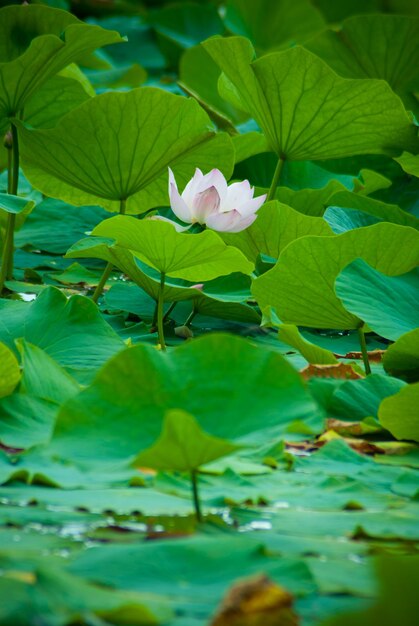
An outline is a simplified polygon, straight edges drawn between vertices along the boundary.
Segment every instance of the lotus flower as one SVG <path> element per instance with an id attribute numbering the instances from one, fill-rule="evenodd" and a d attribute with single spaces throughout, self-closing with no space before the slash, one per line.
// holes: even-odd
<path id="1" fill-rule="evenodd" d="M 169 167 L 169 193 L 171 208 L 175 215 L 183 222 L 190 224 L 198 223 L 207 226 L 216 231 L 233 233 L 242 231 L 251 225 L 257 217 L 256 212 L 265 201 L 267 194 L 254 198 L 254 189 L 247 180 L 239 183 L 234 183 L 228 186 L 225 178 L 219 170 L 215 169 L 204 175 L 201 170 L 197 168 L 193 177 L 187 184 L 182 194 L 179 193 L 175 178 L 171 169 Z"/>

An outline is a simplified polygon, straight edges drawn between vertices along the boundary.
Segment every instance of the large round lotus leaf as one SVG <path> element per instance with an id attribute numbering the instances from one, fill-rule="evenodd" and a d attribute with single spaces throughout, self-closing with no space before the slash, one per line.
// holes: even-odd
<path id="1" fill-rule="evenodd" d="M 281 254 L 277 263 L 273 268 L 255 280 L 252 291 L 262 309 L 270 304 L 275 309 L 282 322 L 318 328 L 350 329 L 359 327 L 361 322 L 360 318 L 346 310 L 334 290 L 335 280 L 344 267 L 356 259 L 361 258 L 377 270 L 391 276 L 402 274 L 411 271 L 419 263 L 419 232 L 413 228 L 387 223 L 381 223 L 349 231 L 337 236 L 325 237 L 302 237 L 289 244 Z"/>
<path id="2" fill-rule="evenodd" d="M 46 81 L 71 63 L 85 58 L 95 49 L 106 45 L 123 41 L 119 34 L 113 31 L 107 31 L 97 26 L 85 24 L 67 12 L 43 6 L 9 6 L 0 9 L 0 129 L 7 129 L 8 119 L 18 114 L 29 100 Z"/>
<path id="3" fill-rule="evenodd" d="M 415 382 L 419 380 L 419 328 L 418 328 L 403 335 L 386 350 L 383 359 L 383 366 L 387 373 L 401 378 L 409 382 Z"/>
<path id="4" fill-rule="evenodd" d="M 276 201 L 264 204 L 259 211 L 256 221 L 248 228 L 238 233 L 223 233 L 222 237 L 225 242 L 239 248 L 251 260 L 255 262 L 261 253 L 273 258 L 278 258 L 282 250 L 292 241 L 306 235 L 315 235 L 324 236 L 333 235 L 331 228 L 322 218 L 307 216 L 286 205 Z"/>
<path id="5" fill-rule="evenodd" d="M 335 291 L 346 309 L 358 317 L 369 326 L 369 328 L 381 336 L 394 341 L 406 333 L 419 327 L 419 273 L 417 269 L 399 276 L 388 276 L 375 270 L 362 260 L 358 259 L 344 268 L 337 278 L 335 285 Z"/>
<path id="6" fill-rule="evenodd" d="M 157 88 L 145 87 L 127 92 L 108 92 L 91 99 L 63 117 L 54 129 L 31 130 L 19 124 L 23 170 L 32 184 L 46 195 L 58 198 L 75 205 L 98 204 L 111 211 L 119 212 L 121 200 L 126 200 L 126 212 L 141 213 L 152 207 L 169 204 L 168 191 L 168 166 L 172 168 L 181 187 L 189 180 L 198 166 L 206 172 L 214 168 L 221 169 L 228 178 L 231 174 L 234 161 L 234 149 L 230 137 L 224 133 L 216 134 L 207 115 L 194 100 L 174 95 Z"/>
<path id="7" fill-rule="evenodd" d="M 399 98 L 385 81 L 373 79 L 351 79 L 341 78 L 323 61 L 309 51 L 297 46 L 284 51 L 265 55 L 254 61 L 254 51 L 250 41 L 242 37 L 219 38 L 215 37 L 202 44 L 224 73 L 220 85 L 221 94 L 232 103 L 252 115 L 268 139 L 271 150 L 287 160 L 317 160 L 365 154 L 384 154 L 396 156 L 410 145 L 413 153 L 418 144 L 417 131 Z"/>
<path id="8" fill-rule="evenodd" d="M 321 413 L 306 389 L 299 375 L 283 357 L 274 351 L 254 346 L 244 339 L 224 334 L 216 334 L 202 337 L 165 353 L 147 345 L 141 345 L 125 350 L 106 364 L 90 387 L 65 404 L 59 414 L 52 444 L 55 452 L 64 457 L 87 462 L 93 458 L 108 461 L 130 457 L 151 445 L 161 432 L 164 415 L 169 409 L 181 409 L 192 414 L 208 434 L 242 443 L 252 444 L 263 443 L 302 427 L 302 421 L 307 432 L 315 432 L 322 427 Z"/>
<path id="9" fill-rule="evenodd" d="M 210 230 L 206 230 L 198 234 L 182 233 L 177 232 L 173 225 L 159 220 L 141 220 L 128 216 L 117 216 L 102 222 L 93 229 L 92 234 L 101 237 L 115 238 L 117 246 L 132 252 L 134 256 L 151 267 L 169 276 L 191 281 L 206 281 L 235 272 L 250 274 L 253 269 L 253 264 L 246 259 L 242 252 L 233 246 L 226 245 L 218 234 Z"/>
<path id="10" fill-rule="evenodd" d="M 407 109 L 417 110 L 418 103 L 412 92 L 419 88 L 419 18 L 405 15 L 362 15 L 346 19 L 340 30 L 332 29 L 323 32 L 304 46 L 323 59 L 340 75 L 349 78 L 380 78 L 386 80 L 395 92 L 403 98 Z"/>

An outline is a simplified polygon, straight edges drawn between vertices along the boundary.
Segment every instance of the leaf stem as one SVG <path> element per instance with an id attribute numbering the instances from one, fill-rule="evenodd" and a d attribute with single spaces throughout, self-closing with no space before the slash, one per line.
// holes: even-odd
<path id="1" fill-rule="evenodd" d="M 171 313 L 174 309 L 178 302 L 172 302 L 168 309 L 164 315 L 163 318 L 163 322 L 165 322 L 169 317 Z"/>
<path id="2" fill-rule="evenodd" d="M 194 305 L 191 312 L 189 315 L 186 320 L 184 324 L 184 326 L 190 327 L 191 324 L 194 318 L 197 314 L 198 313 L 195 308 L 195 306 Z"/>
<path id="3" fill-rule="evenodd" d="M 160 279 L 160 284 L 158 296 L 157 311 L 157 321 L 158 337 L 161 350 L 165 352 L 166 348 L 164 334 L 164 322 L 163 318 L 164 298 L 165 274 L 164 272 L 161 272 Z"/>
<path id="4" fill-rule="evenodd" d="M 198 483 L 198 473 L 196 469 L 191 471 L 191 481 L 192 489 L 193 501 L 195 512 L 197 522 L 201 523 L 203 520 L 200 502 L 199 498 Z"/>
<path id="5" fill-rule="evenodd" d="M 8 212 L 7 216 L 6 229 L 4 243 L 0 273 L 0 295 L 3 291 L 5 281 L 11 279 L 13 275 L 14 243 L 14 235 L 16 220 L 16 214 Z M 19 148 L 17 127 L 13 124 L 11 125 L 12 143 L 11 149 L 9 149 L 8 166 L 8 193 L 16 196 L 18 191 L 19 169 Z"/>
<path id="6" fill-rule="evenodd" d="M 285 157 L 279 156 L 272 180 L 270 188 L 268 193 L 267 200 L 268 201 L 275 199 L 276 191 L 278 184 L 279 184 L 281 175 L 285 161 Z"/>
<path id="7" fill-rule="evenodd" d="M 104 270 L 100 280 L 93 294 L 92 299 L 97 305 L 98 300 L 102 293 L 106 283 L 113 269 L 113 263 L 108 262 Z M 126 208 L 126 199 L 121 199 L 120 201 L 119 214 L 125 214 Z"/>
<path id="8" fill-rule="evenodd" d="M 371 369 L 368 356 L 368 352 L 366 342 L 365 335 L 364 331 L 362 327 L 358 327 L 358 334 L 363 360 L 365 371 L 367 375 L 371 374 Z"/>

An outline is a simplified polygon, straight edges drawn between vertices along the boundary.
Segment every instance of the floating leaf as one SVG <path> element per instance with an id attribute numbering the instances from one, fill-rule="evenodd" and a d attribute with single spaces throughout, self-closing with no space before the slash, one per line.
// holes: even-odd
<path id="1" fill-rule="evenodd" d="M 388 339 L 396 340 L 405 333 L 419 327 L 419 273 L 417 269 L 409 273 L 398 276 L 388 276 L 374 269 L 363 260 L 359 259 L 346 266 L 336 279 L 335 286 L 336 294 L 341 300 L 346 310 L 355 315 L 365 323 L 376 333 Z"/>
<path id="2" fill-rule="evenodd" d="M 77 295 L 67 299 L 65 295 L 56 288 L 47 287 L 31 305 L 1 300 L 0 305 L 1 316 L 0 337 L 10 348 L 14 347 L 14 339 L 23 338 L 42 349 L 68 371 L 84 381 L 90 378 L 98 367 L 112 355 L 124 346 L 123 342 L 101 317 L 94 303 L 85 297 Z"/>
<path id="3" fill-rule="evenodd" d="M 334 237 L 303 237 L 289 244 L 281 254 L 277 263 L 273 268 L 254 281 L 252 291 L 261 308 L 270 305 L 275 308 L 278 315 L 283 322 L 309 327 L 343 329 L 359 328 L 361 319 L 348 312 L 334 292 L 334 284 L 337 277 L 344 267 L 357 258 L 362 258 L 376 269 L 391 276 L 405 273 L 417 266 L 419 259 L 419 233 L 413 228 L 384 223 L 350 231 Z M 403 256 L 399 251 L 404 250 Z"/>
<path id="4" fill-rule="evenodd" d="M 241 103 L 241 107 L 252 115 L 265 134 L 271 147 L 283 160 L 310 160 L 338 158 L 358 154 L 386 154 L 392 156 L 417 144 L 416 131 L 400 100 L 385 82 L 377 80 L 345 79 L 339 77 L 321 60 L 303 48 L 295 47 L 284 52 L 272 53 L 253 62 L 254 51 L 250 42 L 242 37 L 208 39 L 203 45 L 220 67 L 226 78 L 222 83 L 222 94 L 233 104 Z"/>
<path id="5" fill-rule="evenodd" d="M 152 207 L 168 204 L 167 180 L 169 164 L 181 184 L 188 181 L 197 167 L 207 170 L 216 167 L 229 177 L 233 168 L 234 150 L 228 135 L 215 133 L 206 114 L 195 101 L 177 96 L 156 88 L 145 87 L 125 92 L 105 93 L 89 100 L 62 118 L 54 129 L 30 130 L 19 123 L 23 169 L 30 182 L 44 193 L 75 205 L 98 204 L 108 210 L 118 212 L 122 201 L 127 201 L 126 211 L 132 213 L 141 213 Z"/>

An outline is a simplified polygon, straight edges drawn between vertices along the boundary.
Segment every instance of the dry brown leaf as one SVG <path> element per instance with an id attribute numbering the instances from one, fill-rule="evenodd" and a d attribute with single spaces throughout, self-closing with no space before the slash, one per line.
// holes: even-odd
<path id="1" fill-rule="evenodd" d="M 343 363 L 320 365 L 310 364 L 300 371 L 300 374 L 304 380 L 308 380 L 313 377 L 328 378 L 351 380 L 364 378 L 364 376 L 357 372 L 350 364 Z"/>
<path id="2" fill-rule="evenodd" d="M 367 352 L 369 362 L 380 363 L 382 360 L 383 356 L 386 351 L 379 349 Z M 352 359 L 357 360 L 362 360 L 363 357 L 362 352 L 353 351 L 355 352 L 349 352 L 344 355 L 334 353 L 334 356 L 338 358 Z"/>
<path id="3" fill-rule="evenodd" d="M 210 626 L 298 626 L 299 620 L 292 607 L 293 597 L 289 592 L 272 581 L 265 574 L 260 574 L 236 582 L 227 593 L 218 611 L 210 623 Z"/>

